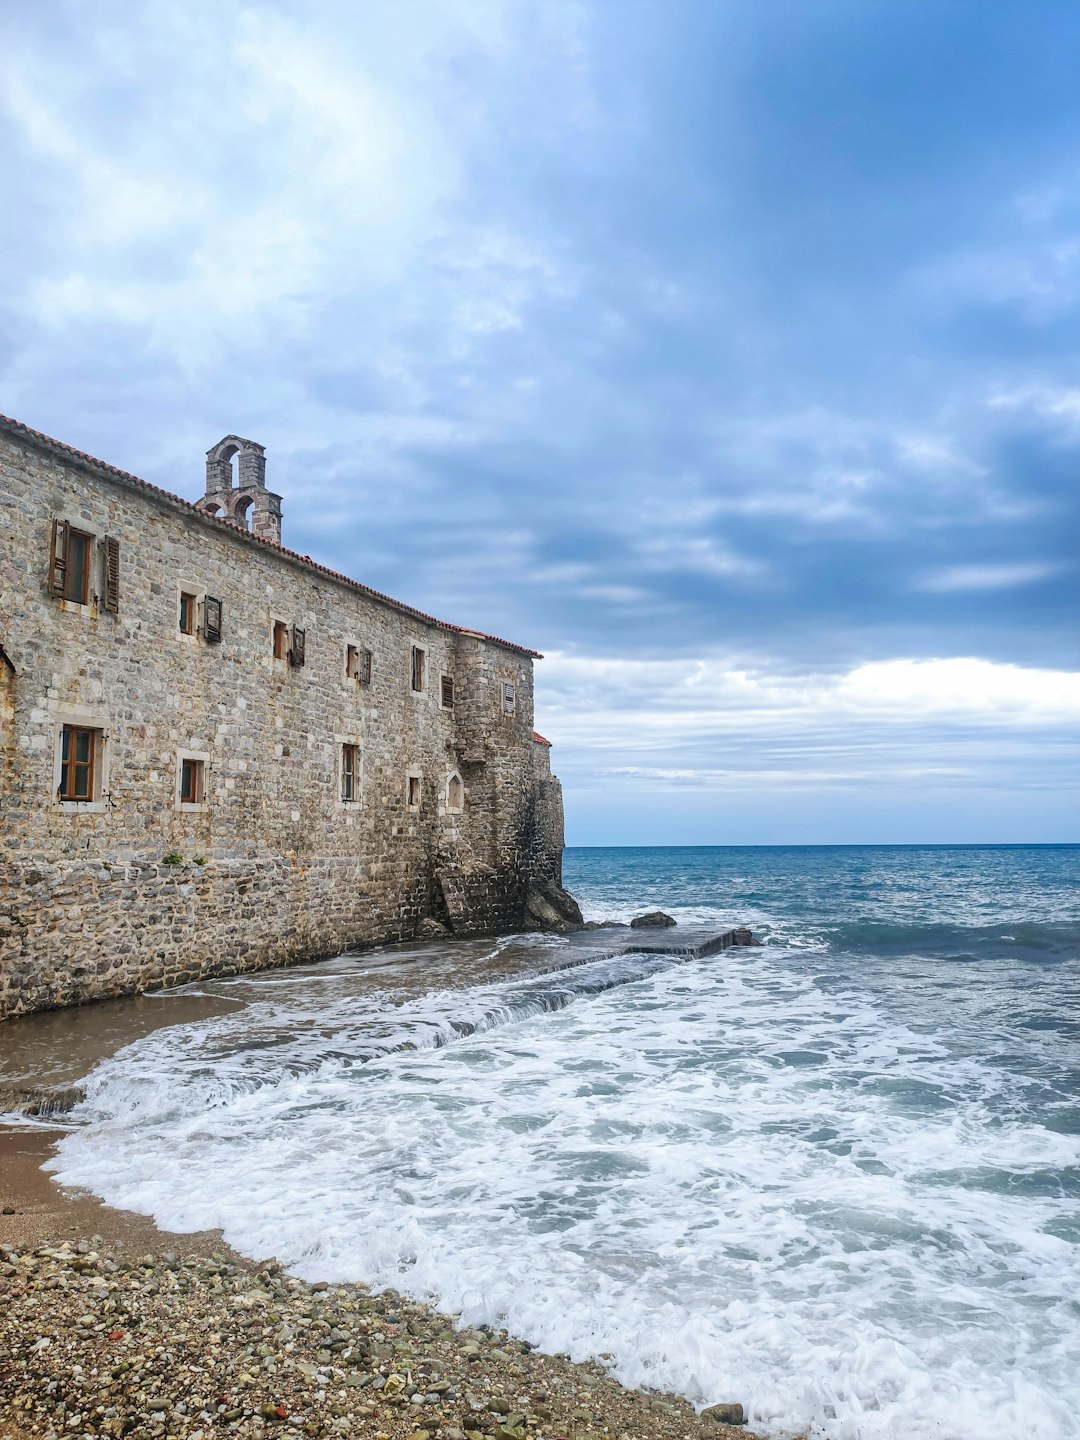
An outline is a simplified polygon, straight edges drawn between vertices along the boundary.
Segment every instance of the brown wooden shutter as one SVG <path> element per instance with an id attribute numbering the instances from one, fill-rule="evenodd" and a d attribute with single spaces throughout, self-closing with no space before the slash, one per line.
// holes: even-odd
<path id="1" fill-rule="evenodd" d="M 372 652 L 368 649 L 363 649 L 360 654 L 359 679 L 361 684 L 368 685 L 371 683 L 372 675 Z"/>
<path id="2" fill-rule="evenodd" d="M 48 588 L 51 595 L 64 597 L 66 582 L 68 539 L 69 525 L 65 520 L 53 519 Z"/>
<path id="3" fill-rule="evenodd" d="M 108 613 L 117 614 L 119 607 L 119 589 L 120 543 L 118 539 L 111 537 L 105 537 L 102 543 L 103 555 L 103 609 Z"/>
<path id="4" fill-rule="evenodd" d="M 292 629 L 292 640 L 290 652 L 290 663 L 295 667 L 302 667 L 305 663 L 305 649 L 306 633 L 304 629 L 294 625 Z"/>
<path id="5" fill-rule="evenodd" d="M 447 675 L 443 675 L 441 679 L 441 702 L 443 707 L 450 709 L 454 707 L 454 681 L 452 676 Z"/>
<path id="6" fill-rule="evenodd" d="M 221 599 L 206 595 L 203 602 L 203 639 L 210 643 L 220 643 L 222 636 L 222 603 Z"/>

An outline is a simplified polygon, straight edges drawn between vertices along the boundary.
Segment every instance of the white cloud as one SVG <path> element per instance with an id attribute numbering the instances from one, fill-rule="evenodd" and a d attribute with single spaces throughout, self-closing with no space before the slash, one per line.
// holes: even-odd
<path id="1" fill-rule="evenodd" d="M 973 564 L 952 566 L 925 573 L 914 581 L 914 588 L 937 593 L 945 593 L 1009 589 L 1036 583 L 1061 572 L 1065 566 L 1058 563 L 1044 562 L 1027 563 Z"/>

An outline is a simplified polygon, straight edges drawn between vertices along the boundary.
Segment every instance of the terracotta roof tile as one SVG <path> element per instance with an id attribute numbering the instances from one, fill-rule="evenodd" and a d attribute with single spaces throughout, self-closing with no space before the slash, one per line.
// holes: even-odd
<path id="1" fill-rule="evenodd" d="M 535 743 L 552 748 L 552 742 L 541 735 L 537 732 L 533 731 L 533 739 Z"/>
<path id="2" fill-rule="evenodd" d="M 239 538 L 278 553 L 290 560 L 423 622 L 452 633 L 474 636 L 535 660 L 543 658 L 540 653 L 496 636 L 440 620 L 282 546 L 246 530 L 232 521 L 214 516 L 176 495 L 72 447 L 7 416 L 0 414 L 0 430 L 45 450 L 76 461 L 107 478 L 114 479 L 163 498 L 190 511 L 206 523 L 223 527 Z"/>

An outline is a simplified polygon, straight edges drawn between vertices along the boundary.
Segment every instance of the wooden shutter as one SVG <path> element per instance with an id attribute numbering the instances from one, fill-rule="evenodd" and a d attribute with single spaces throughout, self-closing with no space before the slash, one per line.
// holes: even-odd
<path id="1" fill-rule="evenodd" d="M 441 676 L 441 701 L 443 708 L 452 709 L 454 705 L 454 680 L 452 676 L 446 675 Z"/>
<path id="2" fill-rule="evenodd" d="M 295 667 L 302 667 L 305 663 L 305 649 L 306 633 L 304 629 L 294 625 L 292 629 L 292 640 L 290 652 L 290 663 Z"/>
<path id="3" fill-rule="evenodd" d="M 53 519 L 48 588 L 51 595 L 64 597 L 66 583 L 69 524 L 65 520 Z"/>
<path id="4" fill-rule="evenodd" d="M 206 595 L 203 602 L 203 639 L 210 643 L 220 643 L 222 636 L 222 603 L 221 599 Z"/>
<path id="5" fill-rule="evenodd" d="M 370 685 L 372 676 L 372 652 L 368 649 L 362 649 L 360 653 L 359 673 L 358 677 L 362 685 Z"/>
<path id="6" fill-rule="evenodd" d="M 102 543 L 103 593 L 102 603 L 104 611 L 117 615 L 119 607 L 119 587 L 120 543 L 118 539 L 111 537 L 105 537 Z"/>

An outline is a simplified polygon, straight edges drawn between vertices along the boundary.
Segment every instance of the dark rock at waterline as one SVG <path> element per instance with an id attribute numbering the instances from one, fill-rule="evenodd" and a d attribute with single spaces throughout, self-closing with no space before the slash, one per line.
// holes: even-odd
<path id="1" fill-rule="evenodd" d="M 677 922 L 674 918 L 664 912 L 658 910 L 643 914 L 634 918 L 630 922 L 630 927 L 635 929 L 652 928 L 668 928 L 676 926 Z"/>
<path id="2" fill-rule="evenodd" d="M 746 1414 L 742 1403 L 721 1403 L 710 1407 L 701 1412 L 700 1418 L 703 1422 L 715 1424 L 740 1425 L 746 1425 Z"/>
<path id="3" fill-rule="evenodd" d="M 579 931 L 585 928 L 581 910 L 576 900 L 560 886 L 551 881 L 531 883 L 526 903 L 526 928 L 567 933 Z"/>
<path id="4" fill-rule="evenodd" d="M 601 921 L 589 921 L 584 923 L 583 929 L 587 931 L 617 928 L 628 928 L 627 922 L 623 922 L 612 920 L 605 920 Z"/>
<path id="5" fill-rule="evenodd" d="M 451 933 L 446 926 L 433 917 L 427 916 L 420 921 L 417 930 L 418 938 L 430 939 L 446 937 Z"/>

